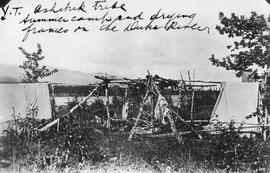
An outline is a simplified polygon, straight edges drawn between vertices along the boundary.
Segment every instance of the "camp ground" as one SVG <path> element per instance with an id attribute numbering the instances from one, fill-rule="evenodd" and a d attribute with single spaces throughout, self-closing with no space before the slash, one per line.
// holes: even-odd
<path id="1" fill-rule="evenodd" d="M 241 132 L 246 133 L 256 133 L 261 134 L 267 125 L 267 118 L 258 117 L 255 113 L 259 111 L 264 112 L 261 100 L 260 87 L 259 83 L 253 82 L 246 83 L 242 82 L 226 82 L 191 80 L 175 80 L 163 78 L 157 75 L 153 76 L 148 72 L 146 78 L 140 79 L 135 79 L 121 78 L 106 76 L 95 76 L 100 80 L 100 84 L 93 84 L 86 86 L 78 86 L 63 84 L 36 83 L 32 84 L 26 83 L 0 84 L 0 102 L 1 106 L 0 113 L 1 133 L 7 126 L 8 122 L 19 117 L 27 116 L 26 108 L 37 108 L 37 119 L 46 119 L 37 129 L 41 132 L 47 131 L 52 127 L 59 126 L 60 122 L 72 116 L 73 112 L 80 108 L 84 104 L 90 104 L 101 98 L 105 104 L 105 110 L 102 110 L 105 116 L 97 111 L 88 115 L 103 120 L 103 126 L 115 132 L 123 131 L 129 135 L 127 139 L 131 140 L 135 135 L 154 137 L 170 136 L 175 137 L 180 143 L 182 140 L 182 135 L 195 134 L 199 137 L 202 132 L 209 129 L 213 123 L 218 122 L 227 123 L 234 122 L 236 127 L 241 128 Z M 59 100 L 68 98 L 64 96 L 75 96 L 80 99 L 77 104 L 61 115 L 59 115 L 59 107 L 63 107 L 63 101 L 59 105 Z M 120 99 L 121 103 L 117 110 L 112 105 L 113 96 Z M 124 127 L 113 127 L 117 124 L 127 124 L 131 127 L 128 130 Z M 134 99 L 138 100 L 136 106 Z M 165 128 L 169 126 L 169 130 Z"/>
<path id="2" fill-rule="evenodd" d="M 172 161 L 178 165 L 182 163 L 189 164 L 185 159 L 190 159 L 192 154 L 198 164 L 208 162 L 209 166 L 214 161 L 219 164 L 216 168 L 224 170 L 229 164 L 234 169 L 235 164 L 230 162 L 235 156 L 239 157 L 237 163 L 250 164 L 250 160 L 261 159 L 262 167 L 266 167 L 267 162 L 260 147 L 267 138 L 268 118 L 260 115 L 267 114 L 267 110 L 262 103 L 262 84 L 255 82 L 228 82 L 193 80 L 190 77 L 187 81 L 182 78 L 178 80 L 164 78 L 158 75 L 153 75 L 148 71 L 146 77 L 134 79 L 104 75 L 95 76 L 100 82 L 87 85 L 74 85 L 59 83 L 0 83 L 0 102 L 1 106 L 0 115 L 2 145 L 0 149 L 2 156 L 1 165 L 12 165 L 13 169 L 20 170 L 27 169 L 24 165 L 44 165 L 39 170 L 62 170 L 63 165 L 69 165 L 64 169 L 74 168 L 74 164 L 86 165 L 75 169 L 98 170 L 104 167 L 111 170 L 116 162 L 120 165 L 120 169 L 124 169 L 122 165 L 138 165 L 141 172 L 141 166 L 150 156 L 156 160 L 154 164 L 163 167 L 158 161 L 164 158 L 164 162 Z M 173 164 L 169 163 L 166 167 L 171 169 Z M 254 154 L 260 154 L 260 157 L 254 157 Z M 155 172 L 159 168 L 150 168 Z M 136 164 L 138 158 L 142 160 Z M 24 154 L 27 158 L 21 158 Z M 224 162 L 224 156 L 228 157 Z M 99 164 L 109 164 L 104 166 Z"/>

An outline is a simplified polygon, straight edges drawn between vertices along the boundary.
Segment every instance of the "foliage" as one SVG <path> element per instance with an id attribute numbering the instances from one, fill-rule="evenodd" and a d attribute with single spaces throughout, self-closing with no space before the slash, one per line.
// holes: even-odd
<path id="1" fill-rule="evenodd" d="M 102 140 L 103 136 L 106 131 L 102 125 L 102 123 L 106 114 L 104 105 L 102 100 L 98 99 L 90 105 L 86 103 L 81 104 L 79 108 L 75 110 L 72 114 L 67 117 L 62 118 L 60 125 L 59 132 L 54 134 L 56 138 L 54 143 L 56 144 L 54 148 L 57 148 L 58 155 L 66 155 L 66 160 L 60 159 L 62 164 L 57 166 L 77 163 L 82 162 L 86 159 L 95 162 L 103 158 L 101 152 L 100 147 L 102 147 Z M 76 97 L 68 103 L 67 111 L 69 110 L 80 102 L 79 98 Z"/>
<path id="2" fill-rule="evenodd" d="M 244 15 L 238 16 L 232 13 L 230 17 L 227 17 L 222 13 L 219 14 L 220 25 L 215 26 L 217 30 L 221 35 L 225 35 L 229 38 L 235 38 L 233 44 L 227 45 L 227 49 L 231 52 L 230 55 L 225 57 L 221 59 L 216 59 L 213 54 L 210 60 L 214 66 L 223 67 L 227 70 L 232 70 L 236 71 L 236 76 L 240 77 L 244 72 L 252 72 L 254 78 L 257 79 L 263 76 L 259 73 L 259 69 L 263 69 L 266 65 L 270 66 L 269 57 L 270 52 L 269 45 L 270 42 L 269 33 L 266 37 L 263 33 L 270 30 L 267 26 L 267 20 L 269 23 L 270 18 L 266 19 L 263 15 L 259 15 L 255 12 L 252 12 L 250 17 L 242 16 Z"/>
<path id="3" fill-rule="evenodd" d="M 227 45 L 227 49 L 230 51 L 230 55 L 224 58 L 220 59 L 216 59 L 213 54 L 210 60 L 214 66 L 226 68 L 224 69 L 228 70 L 233 70 L 236 72 L 236 76 L 239 77 L 245 72 L 250 72 L 249 77 L 257 80 L 261 79 L 265 79 L 260 87 L 260 93 L 263 99 L 262 104 L 263 106 L 261 110 L 265 110 L 265 106 L 269 111 L 270 109 L 269 102 L 270 98 L 270 94 L 269 75 L 268 77 L 270 62 L 270 29 L 267 22 L 270 22 L 270 15 L 267 20 L 263 15 L 259 15 L 255 12 L 252 12 L 250 17 L 242 16 L 236 16 L 233 12 L 230 17 L 227 17 L 222 13 L 219 14 L 220 25 L 215 26 L 217 30 L 221 35 L 225 35 L 229 38 L 231 38 L 235 41 L 231 45 Z M 263 117 L 266 114 L 262 114 Z"/>
<path id="4" fill-rule="evenodd" d="M 13 114 L 13 118 L 10 122 L 9 120 L 8 128 L 4 130 L 4 135 L 5 133 L 4 139 L 1 144 L 5 147 L 4 148 L 5 153 L 1 153 L 1 155 L 3 154 L 6 158 L 4 159 L 8 159 L 11 155 L 19 165 L 31 165 L 31 164 L 39 162 L 39 161 L 36 157 L 38 152 L 37 148 L 37 144 L 40 138 L 39 133 L 36 129 L 44 125 L 44 123 L 36 118 L 38 113 L 38 107 L 35 107 L 30 104 L 25 110 L 22 114 Z"/>
<path id="5" fill-rule="evenodd" d="M 24 70 L 24 77 L 23 82 L 31 83 L 35 83 L 39 82 L 39 79 L 50 76 L 58 71 L 57 69 L 49 70 L 47 66 L 43 65 L 41 67 L 40 62 L 45 58 L 42 54 L 42 49 L 40 44 L 37 44 L 37 48 L 38 48 L 37 52 L 29 53 L 23 48 L 21 47 L 19 47 L 19 49 L 24 55 L 27 60 L 22 62 L 24 63 L 21 65 L 18 67 Z"/>
<path id="6" fill-rule="evenodd" d="M 124 105 L 124 100 L 122 98 L 115 95 L 115 96 L 112 97 L 112 104 L 110 110 L 113 109 L 114 114 L 119 115 L 121 115 L 122 111 L 123 103 Z"/>
<path id="7" fill-rule="evenodd" d="M 17 115 L 16 121 L 17 127 L 24 130 L 16 130 L 15 126 L 11 126 L 9 130 L 13 143 L 9 143 L 16 148 L 17 163 L 22 167 L 27 168 L 27 172 L 49 171 L 60 172 L 67 168 L 79 171 L 79 170 L 88 166 L 88 170 L 95 166 L 110 169 L 116 165 L 120 167 L 129 166 L 140 171 L 142 167 L 155 172 L 165 172 L 168 168 L 172 171 L 185 172 L 206 172 L 212 169 L 230 171 L 267 171 L 269 152 L 262 141 L 256 138 L 246 138 L 241 136 L 239 132 L 241 129 L 236 128 L 233 122 L 224 127 L 222 123 L 215 124 L 215 129 L 220 132 L 216 134 L 209 133 L 205 133 L 203 140 L 198 140 L 196 135 L 182 136 L 185 137 L 184 143 L 180 144 L 173 138 L 150 138 L 146 136 L 135 135 L 132 142 L 128 141 L 128 137 L 125 132 L 121 133 L 122 128 L 128 124 L 117 123 L 121 121 L 116 121 L 111 124 L 111 132 L 107 129 L 104 123 L 107 119 L 105 105 L 101 99 L 98 99 L 90 105 L 86 103 L 81 104 L 73 113 L 68 116 L 63 117 L 59 115 L 60 119 L 60 124 L 44 132 L 38 132 L 37 130 L 43 123 L 35 119 L 39 109 L 29 106 L 24 113 L 28 119 L 20 120 Z M 65 112 L 67 112 L 74 106 L 80 102 L 80 98 L 75 98 L 69 102 Z M 117 107 L 122 105 L 116 96 L 110 107 Z M 151 109 L 151 105 L 145 105 L 145 112 Z M 129 92 L 135 96 L 137 93 L 134 88 L 134 93 Z M 183 131 L 183 125 L 179 128 Z M 116 129 L 114 134 L 113 132 L 112 128 Z M 8 153 L 12 156 L 12 150 Z M 132 121 L 128 120 L 132 126 Z M 141 95 L 137 96 L 141 99 Z M 136 104 L 136 100 L 132 101 Z"/>
<path id="8" fill-rule="evenodd" d="M 32 119 L 36 117 L 37 110 L 30 106 L 25 113 L 28 118 L 27 125 L 26 120 L 20 121 L 20 129 L 29 129 L 24 133 L 20 133 L 22 139 L 16 137 L 16 133 L 11 133 L 17 141 L 11 145 L 16 145 L 17 157 L 17 163 L 21 166 L 33 172 L 55 170 L 55 172 L 60 172 L 67 167 L 77 170 L 88 165 L 90 167 L 99 165 L 108 169 L 113 165 L 125 166 L 130 164 L 135 169 L 140 169 L 143 167 L 155 171 L 160 171 L 164 172 L 168 169 L 181 172 L 197 172 L 202 170 L 206 171 L 210 169 L 218 169 L 230 171 L 246 171 L 249 169 L 256 171 L 264 171 L 268 164 L 269 159 L 264 156 L 269 156 L 269 149 L 263 151 L 264 143 L 258 139 L 241 137 L 238 129 L 235 127 L 233 122 L 226 126 L 222 124 L 216 124 L 214 128 L 221 133 L 216 134 L 206 133 L 203 140 L 198 140 L 188 135 L 183 144 L 178 144 L 174 138 L 140 138 L 140 135 L 131 142 L 127 141 L 127 135 L 122 135 L 110 134 L 104 125 L 96 120 L 96 116 L 102 121 L 107 120 L 98 114 L 104 110 L 104 105 L 102 101 L 98 99 L 90 105 L 83 104 L 72 114 L 68 117 L 64 117 L 60 122 L 60 126 L 59 131 L 51 130 L 40 134 L 36 130 L 42 122 Z M 75 98 L 68 103 L 68 109 L 71 108 L 79 102 L 79 98 Z M 15 132 L 14 126 L 11 125 L 10 132 Z"/>
<path id="9" fill-rule="evenodd" d="M 8 129 L 4 131 L 7 135 L 11 135 L 11 136 L 15 142 L 15 143 L 19 143 L 21 145 L 28 145 L 28 143 L 37 139 L 38 138 L 38 134 L 37 129 L 40 124 L 40 122 L 36 119 L 38 112 L 38 107 L 34 107 L 30 104 L 25 110 L 26 111 L 22 114 L 24 115 L 22 117 L 21 114 L 15 115 L 13 115 L 13 120 L 9 122 Z"/>
<path id="10" fill-rule="evenodd" d="M 264 157 L 270 154 L 269 152 L 263 152 L 263 141 L 259 138 L 253 137 L 249 138 L 245 136 L 241 135 L 242 127 L 235 128 L 235 124 L 232 120 L 231 122 L 225 124 L 220 122 L 216 123 L 214 127 L 218 134 L 214 135 L 211 135 L 207 137 L 212 147 L 212 157 L 216 164 L 219 168 L 228 170 L 229 171 L 243 171 L 246 165 L 254 170 L 260 171 L 264 170 L 269 164 L 269 158 Z"/>

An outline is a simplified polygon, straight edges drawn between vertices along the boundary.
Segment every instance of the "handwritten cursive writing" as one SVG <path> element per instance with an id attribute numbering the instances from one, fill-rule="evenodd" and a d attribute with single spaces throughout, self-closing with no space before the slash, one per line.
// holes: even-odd
<path id="1" fill-rule="evenodd" d="M 61 34 L 66 33 L 70 30 L 68 29 L 66 29 L 62 27 L 58 28 L 48 28 L 44 29 L 46 28 L 37 29 L 35 26 L 34 28 L 34 23 L 32 23 L 32 24 L 21 30 L 26 32 L 24 36 L 22 41 L 24 42 L 28 37 L 30 33 L 34 34 L 43 33 L 52 33 Z"/>
<path id="2" fill-rule="evenodd" d="M 50 8 L 43 8 L 40 4 L 36 6 L 34 10 L 34 14 L 39 13 L 54 13 L 65 12 L 69 12 L 73 11 L 82 12 L 86 13 L 85 7 L 86 9 L 85 2 L 84 0 L 78 7 L 71 6 L 69 1 L 68 3 L 67 3 L 65 7 L 63 7 L 57 8 L 57 4 L 55 1 L 52 7 Z"/>
<path id="3" fill-rule="evenodd" d="M 24 23 L 22 24 L 33 23 L 48 22 L 68 22 L 69 20 L 64 18 L 64 17 L 47 18 L 34 18 L 30 17 L 30 14 L 28 14 L 23 20 L 19 22 L 19 24 Z"/>
<path id="4" fill-rule="evenodd" d="M 1 19 L 2 21 L 6 19 L 7 15 L 7 14 L 15 16 L 21 15 L 21 12 L 20 12 L 23 7 L 19 6 L 20 7 L 14 7 L 10 8 L 9 4 L 8 6 L 4 7 L 1 6 L 1 11 L 2 9 L 3 15 L 2 14 Z"/>
<path id="5" fill-rule="evenodd" d="M 41 34 L 45 33 L 50 34 L 65 34 L 69 32 L 76 33 L 84 33 L 92 31 L 91 27 L 96 26 L 99 31 L 114 32 L 148 31 L 177 31 L 184 30 L 197 31 L 201 32 L 204 31 L 208 33 L 210 32 L 210 27 L 201 25 L 196 21 L 197 13 L 189 13 L 191 14 L 172 12 L 174 13 L 168 13 L 160 9 L 153 13 L 146 15 L 144 11 L 140 11 L 130 14 L 127 9 L 125 3 L 120 3 L 117 1 L 108 2 L 107 0 L 96 0 L 91 3 L 88 1 L 83 1 L 78 5 L 75 6 L 68 2 L 62 6 L 54 2 L 50 7 L 46 7 L 40 4 L 37 5 L 32 12 L 29 13 L 18 23 L 24 26 L 21 31 L 25 33 L 22 41 L 26 41 L 30 34 Z M 46 27 L 46 23 L 53 23 L 50 27 Z M 67 28 L 62 27 L 61 23 L 67 23 L 69 24 L 64 26 Z M 6 15 L 8 7 L 2 10 Z M 38 14 L 46 14 L 50 12 L 50 15 L 35 15 Z M 65 15 L 71 11 L 71 15 Z M 95 23 L 95 25 L 90 24 Z"/>
<path id="6" fill-rule="evenodd" d="M 93 6 L 94 10 L 103 10 L 116 9 L 120 9 L 126 12 L 127 11 L 125 7 L 125 4 L 124 3 L 118 6 L 118 1 L 114 2 L 113 4 L 108 6 L 109 5 L 104 5 L 105 2 L 106 4 L 106 0 L 97 0 L 95 1 Z"/>
<path id="7" fill-rule="evenodd" d="M 188 29 L 200 31 L 206 31 L 209 33 L 210 28 L 206 26 L 206 27 L 199 26 L 198 23 L 193 23 L 194 20 L 197 14 L 196 13 L 190 14 L 175 14 L 177 13 L 168 14 L 162 13 L 162 9 L 159 9 L 158 11 L 149 18 L 149 22 L 145 25 L 140 24 L 140 22 L 136 21 L 127 25 L 127 26 L 124 30 L 124 32 L 130 31 L 141 30 L 160 30 L 162 29 L 166 31 L 173 30 L 177 30 Z M 182 19 L 184 19 L 184 21 L 178 21 Z M 159 22 L 159 24 L 155 24 L 155 22 Z M 160 22 L 164 23 L 166 24 L 160 24 Z"/>

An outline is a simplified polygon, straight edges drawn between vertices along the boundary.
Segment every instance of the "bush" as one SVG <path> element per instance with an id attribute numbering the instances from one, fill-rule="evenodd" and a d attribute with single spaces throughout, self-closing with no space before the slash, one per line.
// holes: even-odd
<path id="1" fill-rule="evenodd" d="M 233 121 L 225 125 L 221 123 L 216 123 L 215 128 L 219 133 L 214 135 L 210 135 L 207 137 L 212 147 L 212 158 L 215 162 L 216 166 L 222 169 L 225 169 L 229 171 L 240 171 L 241 169 L 245 169 L 245 167 L 251 168 L 254 170 L 260 171 L 264 169 L 268 166 L 268 159 L 264 157 L 269 153 L 263 152 L 264 145 L 263 147 L 264 142 L 259 138 L 252 138 L 254 137 L 249 138 L 245 136 L 241 135 L 241 126 L 238 128 L 235 127 L 235 123 Z"/>
<path id="2" fill-rule="evenodd" d="M 249 170 L 261 172 L 266 171 L 269 160 L 269 153 L 268 142 L 264 142 L 259 138 L 251 138 L 243 137 L 240 132 L 241 128 L 236 128 L 234 121 L 228 124 L 218 123 L 213 127 L 220 133 L 205 133 L 203 141 L 195 138 L 190 135 L 186 136 L 183 144 L 178 144 L 175 138 L 150 138 L 135 135 L 132 142 L 127 141 L 128 135 L 119 133 L 121 128 L 117 128 L 116 133 L 109 133 L 104 124 L 107 118 L 105 106 L 102 100 L 97 100 L 90 105 L 83 104 L 69 116 L 61 118 L 59 131 L 54 127 L 47 131 L 41 133 L 36 130 L 45 123 L 36 119 L 38 108 L 34 108 L 30 107 L 26 109 L 25 114 L 26 118 L 16 117 L 16 121 L 12 121 L 9 127 L 6 131 L 6 141 L 5 146 L 7 149 L 6 155 L 12 156 L 13 152 L 13 147 L 16 151 L 16 164 L 29 170 L 43 170 L 52 169 L 60 171 L 67 167 L 77 168 L 81 165 L 109 165 L 114 163 L 120 166 L 131 165 L 140 166 L 134 164 L 139 164 L 152 170 L 159 171 L 164 171 L 168 168 L 176 171 L 185 172 L 197 172 L 202 170 L 215 169 L 219 169 L 236 172 Z M 69 103 L 66 111 L 79 103 L 79 99 L 77 97 Z M 151 105 L 146 105 L 145 110 L 151 109 Z M 120 103 L 115 99 L 114 104 Z M 119 126 L 124 127 L 121 123 Z"/>

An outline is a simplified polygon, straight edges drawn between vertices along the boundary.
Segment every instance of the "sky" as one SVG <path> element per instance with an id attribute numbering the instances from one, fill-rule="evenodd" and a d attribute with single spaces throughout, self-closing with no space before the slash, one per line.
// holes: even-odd
<path id="1" fill-rule="evenodd" d="M 219 35 L 215 30 L 215 26 L 219 24 L 218 17 L 218 13 L 222 11 L 228 16 L 233 12 L 237 15 L 250 15 L 251 10 L 268 16 L 270 9 L 270 5 L 264 0 L 172 0 L 168 1 L 164 0 L 118 0 L 119 4 L 124 3 L 127 12 L 122 12 L 122 10 L 110 10 L 111 15 L 126 14 L 135 15 L 142 11 L 145 17 L 149 17 L 160 9 L 167 14 L 177 13 L 178 14 L 191 14 L 196 13 L 195 22 L 203 26 L 208 26 L 210 29 L 210 33 L 187 30 L 171 31 L 167 32 L 162 30 L 158 31 L 110 32 L 100 31 L 96 28 L 100 25 L 96 23 L 79 22 L 83 26 L 89 26 L 90 31 L 86 32 L 59 34 L 40 34 L 30 35 L 26 41 L 22 42 L 24 34 L 21 30 L 26 26 L 18 23 L 30 13 L 35 18 L 46 17 L 64 16 L 68 18 L 75 15 L 80 16 L 82 13 L 76 12 L 53 14 L 33 14 L 33 10 L 39 3 L 44 7 L 50 7 L 56 2 L 59 7 L 64 5 L 69 1 L 61 0 L 27 0 L 26 2 L 21 0 L 11 0 L 10 7 L 22 6 L 19 16 L 9 15 L 6 20 L 0 22 L 0 63 L 16 65 L 20 64 L 25 58 L 17 48 L 21 46 L 30 52 L 36 50 L 37 43 L 41 44 L 45 57 L 44 64 L 58 68 L 62 68 L 81 71 L 89 73 L 102 72 L 106 72 L 110 74 L 129 77 L 144 77 L 148 69 L 152 74 L 156 74 L 169 78 L 180 79 L 180 70 L 186 79 L 188 70 L 195 74 L 195 78 L 203 80 L 232 81 L 238 81 L 233 72 L 212 66 L 209 59 L 212 53 L 219 57 L 223 57 L 227 55 L 226 45 L 231 41 L 224 36 Z M 87 12 L 84 16 L 93 16 L 102 14 L 105 12 L 96 11 L 92 10 Z M 58 27 L 59 24 L 52 23 L 48 24 L 41 24 L 36 27 Z M 84 1 L 82 0 L 70 0 L 70 4 L 79 5 Z M 69 23 L 63 26 L 74 28 L 79 24 Z M 89 6 L 93 4 L 95 0 L 85 0 L 85 4 Z M 111 4 L 117 1 L 107 0 L 106 4 Z M 0 15 L 4 15 L 1 10 Z"/>

